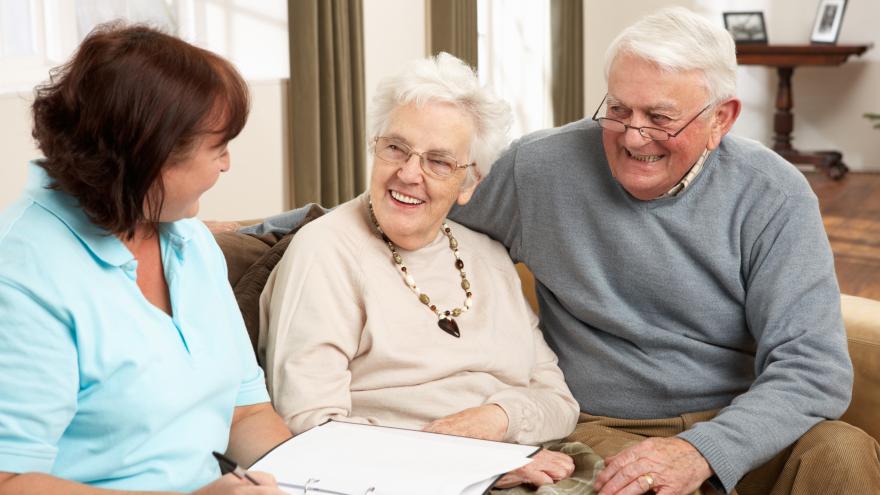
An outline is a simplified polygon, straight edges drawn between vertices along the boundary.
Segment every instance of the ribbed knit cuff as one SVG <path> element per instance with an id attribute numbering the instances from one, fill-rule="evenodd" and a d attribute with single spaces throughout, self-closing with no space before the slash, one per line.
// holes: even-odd
<path id="1" fill-rule="evenodd" d="M 692 444 L 703 456 L 713 470 L 723 486 L 726 493 L 731 493 L 734 489 L 742 474 L 738 472 L 730 463 L 726 454 L 715 442 L 712 438 L 695 429 L 691 429 L 680 433 L 677 437 L 685 440 Z"/>
<path id="2" fill-rule="evenodd" d="M 531 432 L 536 427 L 534 419 L 534 413 L 531 402 L 515 389 L 506 389 L 491 396 L 486 402 L 488 404 L 495 404 L 499 406 L 504 410 L 508 417 L 508 427 L 504 437 L 504 441 L 517 443 L 519 437 L 522 432 Z"/>

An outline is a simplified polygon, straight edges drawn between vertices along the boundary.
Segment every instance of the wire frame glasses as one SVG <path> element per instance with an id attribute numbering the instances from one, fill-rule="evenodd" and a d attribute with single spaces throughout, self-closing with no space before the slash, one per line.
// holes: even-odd
<path id="1" fill-rule="evenodd" d="M 671 133 L 666 130 L 658 128 L 646 126 L 639 127 L 631 126 L 618 120 L 606 117 L 596 117 L 607 99 L 607 93 L 594 113 L 592 120 L 596 121 L 603 129 L 617 133 L 622 133 L 629 129 L 634 129 L 644 138 L 656 141 L 664 141 L 675 137 L 682 132 L 711 106 L 711 103 L 707 105 L 677 131 Z"/>
<path id="2" fill-rule="evenodd" d="M 385 137 L 377 137 L 374 143 L 375 153 L 377 157 L 386 162 L 397 165 L 402 165 L 408 162 L 413 155 L 418 156 L 421 168 L 425 173 L 436 178 L 443 179 L 451 177 L 457 170 L 475 166 L 475 163 L 461 164 L 451 155 L 447 153 L 436 151 L 417 152 L 404 142 L 395 138 Z"/>

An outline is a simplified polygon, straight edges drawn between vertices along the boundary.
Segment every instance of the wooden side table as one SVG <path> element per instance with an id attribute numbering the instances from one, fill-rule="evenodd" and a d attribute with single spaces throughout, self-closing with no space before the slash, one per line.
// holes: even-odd
<path id="1" fill-rule="evenodd" d="M 779 78 L 774 117 L 774 138 L 773 149 L 782 156 L 792 163 L 809 164 L 822 168 L 831 178 L 841 179 L 849 169 L 842 161 L 842 154 L 838 151 L 799 151 L 792 146 L 793 116 L 792 111 L 793 103 L 791 79 L 795 68 L 801 66 L 837 66 L 842 64 L 852 55 L 861 55 L 873 45 L 775 45 L 743 44 L 737 46 L 737 60 L 740 65 L 762 65 L 777 68 Z"/>

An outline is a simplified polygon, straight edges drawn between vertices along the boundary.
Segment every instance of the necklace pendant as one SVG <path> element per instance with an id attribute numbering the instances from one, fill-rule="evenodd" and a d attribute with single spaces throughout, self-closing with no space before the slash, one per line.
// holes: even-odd
<path id="1" fill-rule="evenodd" d="M 444 317 L 439 319 L 438 320 L 438 326 L 445 332 L 456 338 L 460 338 L 460 332 L 456 321 L 451 318 Z"/>

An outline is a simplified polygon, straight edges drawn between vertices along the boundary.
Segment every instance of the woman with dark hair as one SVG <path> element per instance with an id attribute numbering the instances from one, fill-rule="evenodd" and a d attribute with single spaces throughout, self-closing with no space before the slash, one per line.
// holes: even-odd
<path id="1" fill-rule="evenodd" d="M 106 493 L 110 490 L 193 491 L 200 493 L 279 493 L 271 477 L 255 474 L 263 487 L 220 473 L 211 451 L 225 452 L 246 466 L 290 434 L 272 407 L 226 276 L 225 261 L 207 229 L 195 219 L 200 198 L 230 166 L 226 144 L 244 128 L 249 106 L 247 87 L 231 64 L 218 56 L 150 28 L 106 25 L 88 35 L 70 62 L 52 72 L 50 82 L 36 89 L 33 135 L 46 158 L 32 162 L 25 195 L 0 215 L 0 493 Z"/>

